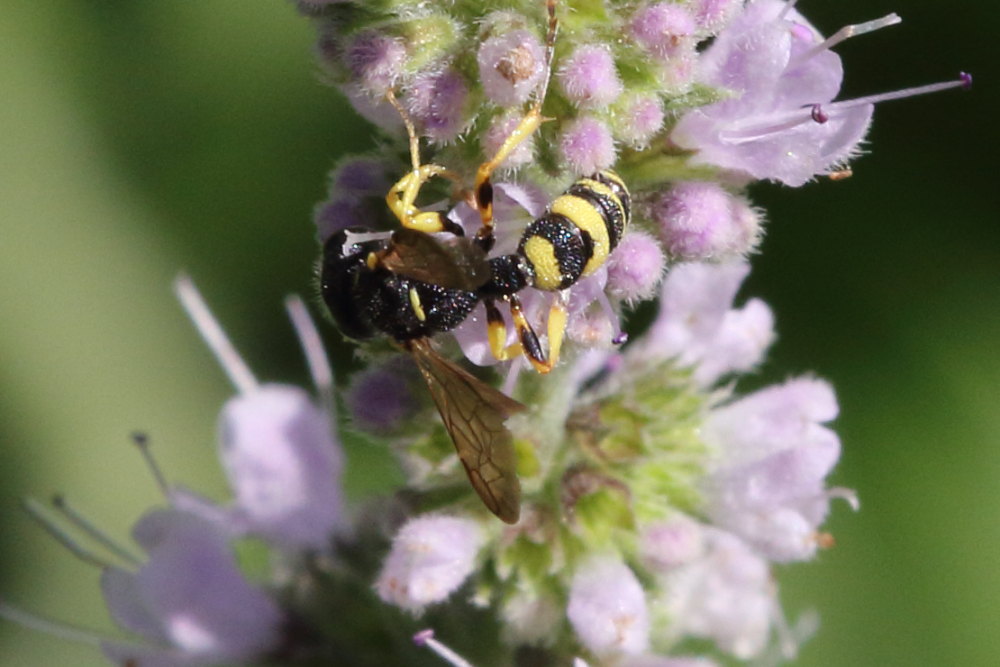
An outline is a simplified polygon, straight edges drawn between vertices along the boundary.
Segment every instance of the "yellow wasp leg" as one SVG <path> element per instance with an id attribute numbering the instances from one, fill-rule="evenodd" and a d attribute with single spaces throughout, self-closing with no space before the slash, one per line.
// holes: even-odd
<path id="1" fill-rule="evenodd" d="M 506 138 L 492 158 L 478 167 L 474 187 L 475 202 L 481 218 L 481 227 L 476 236 L 487 247 L 491 246 L 493 241 L 493 189 L 490 177 L 499 166 L 519 145 L 530 137 L 548 119 L 542 116 L 541 111 L 550 78 L 558 21 L 555 14 L 556 0 L 547 0 L 548 26 L 546 41 L 545 74 L 532 107 L 515 128 Z"/>
<path id="2" fill-rule="evenodd" d="M 447 231 L 460 235 L 464 233 L 461 227 L 447 219 L 443 213 L 422 211 L 415 205 L 422 185 L 432 178 L 439 176 L 446 178 L 456 184 L 457 189 L 461 189 L 461 178 L 455 173 L 442 166 L 431 164 L 424 165 L 420 163 L 419 142 L 412 120 L 396 98 L 392 90 L 385 93 L 388 100 L 401 116 L 408 135 L 412 169 L 394 185 L 386 196 L 387 205 L 403 226 L 407 228 L 428 233 Z"/>

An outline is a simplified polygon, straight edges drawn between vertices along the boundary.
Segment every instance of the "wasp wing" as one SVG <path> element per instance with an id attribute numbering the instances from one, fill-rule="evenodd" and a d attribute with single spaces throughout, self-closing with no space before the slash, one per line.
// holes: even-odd
<path id="1" fill-rule="evenodd" d="M 474 291 L 490 278 L 490 268 L 486 254 L 470 239 L 456 237 L 443 244 L 427 233 L 404 228 L 393 232 L 391 244 L 387 252 L 379 257 L 379 261 L 386 269 L 404 276 L 446 288 Z"/>
<path id="2" fill-rule="evenodd" d="M 519 517 L 520 503 L 520 485 L 516 473 L 516 459 L 511 432 L 503 425 L 506 418 L 526 408 L 522 404 L 484 383 L 460 367 L 437 354 L 426 338 L 408 342 L 407 346 L 423 375 L 446 429 L 451 437 L 472 485 L 488 509 L 506 523 L 516 523 Z"/>

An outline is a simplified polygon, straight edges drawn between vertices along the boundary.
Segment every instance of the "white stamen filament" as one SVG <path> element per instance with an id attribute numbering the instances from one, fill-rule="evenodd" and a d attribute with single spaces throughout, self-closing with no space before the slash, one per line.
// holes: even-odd
<path id="1" fill-rule="evenodd" d="M 295 294 L 286 298 L 285 305 L 301 346 L 315 386 L 320 395 L 324 405 L 332 409 L 334 403 L 332 399 L 333 372 L 319 333 L 302 299 Z"/>
<path id="2" fill-rule="evenodd" d="M 454 667 L 474 667 L 467 661 L 451 649 L 434 638 L 434 634 L 432 629 L 425 629 L 414 635 L 413 640 L 418 646 L 426 646 L 447 662 Z"/>
<path id="3" fill-rule="evenodd" d="M 134 565 L 138 566 L 142 564 L 142 560 L 124 546 L 114 539 L 85 516 L 78 511 L 61 495 L 57 495 L 52 499 L 53 506 L 69 521 L 91 538 L 120 558 Z"/>
<path id="4" fill-rule="evenodd" d="M 0 617 L 23 627 L 65 640 L 79 642 L 97 646 L 103 641 L 118 641 L 111 638 L 106 638 L 95 632 L 75 627 L 71 625 L 49 619 L 27 612 L 0 600 Z"/>
<path id="5" fill-rule="evenodd" d="M 771 135 L 780 133 L 806 123 L 813 121 L 813 107 L 804 109 L 798 108 L 790 111 L 752 118 L 749 122 L 737 124 L 730 124 L 730 128 L 719 133 L 719 139 L 737 144 L 758 140 Z"/>
<path id="6" fill-rule="evenodd" d="M 52 537 L 75 556 L 84 562 L 102 569 L 113 566 L 111 562 L 106 558 L 86 548 L 78 542 L 65 530 L 47 515 L 43 505 L 32 498 L 24 498 L 21 503 L 22 507 L 36 523 L 37 523 Z"/>
<path id="7" fill-rule="evenodd" d="M 787 15 L 797 4 L 798 0 L 790 0 L 781 11 L 778 16 L 778 18 L 783 20 Z"/>
<path id="8" fill-rule="evenodd" d="M 943 82 L 905 89 L 897 91 L 837 102 L 821 106 L 824 111 L 844 109 L 866 104 L 872 104 L 933 93 L 960 87 L 967 88 L 971 87 L 971 76 L 964 73 L 956 80 Z"/>
<path id="9" fill-rule="evenodd" d="M 845 500 L 854 511 L 859 511 L 860 507 L 860 502 L 856 492 L 852 489 L 844 487 L 832 487 L 825 492 L 825 495 L 829 498 L 833 499 L 835 498 Z"/>
<path id="10" fill-rule="evenodd" d="M 249 368 L 240 356 L 207 306 L 201 295 L 189 277 L 181 274 L 174 283 L 175 292 L 192 321 L 239 393 L 246 394 L 256 389 L 259 384 Z"/>
<path id="11" fill-rule="evenodd" d="M 887 27 L 898 24 L 903 20 L 895 12 L 880 18 L 859 24 L 854 24 L 845 26 L 819 44 L 800 54 L 790 61 L 786 69 L 791 70 L 823 51 L 829 50 L 838 44 L 850 38 L 868 33 Z"/>

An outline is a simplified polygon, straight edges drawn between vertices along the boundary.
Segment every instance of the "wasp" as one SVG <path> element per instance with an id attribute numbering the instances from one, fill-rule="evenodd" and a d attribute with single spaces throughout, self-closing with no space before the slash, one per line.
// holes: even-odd
<path id="1" fill-rule="evenodd" d="M 402 116 L 409 138 L 412 169 L 392 187 L 385 200 L 402 227 L 387 236 L 360 229 L 343 230 L 331 236 L 324 246 L 321 274 L 321 294 L 338 328 L 349 338 L 362 339 L 385 334 L 413 356 L 471 483 L 487 508 L 505 522 L 517 523 L 520 510 L 520 491 L 512 435 L 503 422 L 526 407 L 435 352 L 430 338 L 459 326 L 480 302 L 485 305 L 490 350 L 499 361 L 524 355 L 538 372 L 548 373 L 557 362 L 567 320 L 566 289 L 599 268 L 621 238 L 630 220 L 630 196 L 622 179 L 609 169 L 575 182 L 523 231 L 516 253 L 489 257 L 494 241 L 492 173 L 520 143 L 532 135 L 544 120 L 541 113 L 547 76 L 530 110 L 489 160 L 478 167 L 471 197 L 481 218 L 481 227 L 471 239 L 441 212 L 420 210 L 415 203 L 422 184 L 437 176 L 461 184 L 460 176 L 439 165 L 420 163 L 418 136 L 406 112 L 390 91 L 388 98 Z M 529 287 L 556 293 L 547 321 L 548 353 L 544 350 L 521 305 L 518 293 Z M 557 25 L 555 0 L 548 0 L 547 71 L 550 67 Z M 497 303 L 507 304 L 518 340 L 507 345 L 507 327 Z"/>

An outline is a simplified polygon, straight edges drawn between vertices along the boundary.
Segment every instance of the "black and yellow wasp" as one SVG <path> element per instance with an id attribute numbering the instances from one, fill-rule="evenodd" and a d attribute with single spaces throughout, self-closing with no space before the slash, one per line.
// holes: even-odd
<path id="1" fill-rule="evenodd" d="M 482 224 L 473 238 L 465 237 L 462 228 L 438 212 L 420 210 L 415 203 L 422 184 L 437 176 L 461 183 L 459 176 L 439 165 L 420 163 L 418 140 L 411 120 L 391 92 L 388 97 L 403 118 L 409 135 L 412 169 L 392 187 L 385 200 L 402 227 L 388 236 L 361 229 L 343 230 L 330 237 L 324 246 L 321 273 L 321 294 L 338 328 L 349 338 L 362 339 L 381 334 L 389 336 L 414 357 L 471 483 L 488 509 L 506 523 L 517 523 L 520 511 L 520 487 L 512 438 L 503 421 L 525 407 L 438 354 L 431 345 L 431 337 L 459 326 L 480 301 L 485 305 L 490 349 L 499 361 L 523 354 L 539 372 L 546 373 L 556 364 L 567 320 L 565 290 L 602 266 L 623 235 L 630 218 L 630 197 L 624 182 L 609 169 L 577 181 L 552 202 L 545 213 L 526 227 L 515 253 L 490 257 L 494 237 L 492 172 L 544 122 L 540 112 L 547 80 L 529 111 L 491 159 L 478 168 L 472 196 Z M 547 354 L 523 311 L 518 293 L 528 287 L 556 293 L 547 321 Z M 557 25 L 554 0 L 548 0 L 547 70 L 551 62 Z M 507 328 L 497 303 L 508 305 L 519 342 L 507 345 Z"/>

